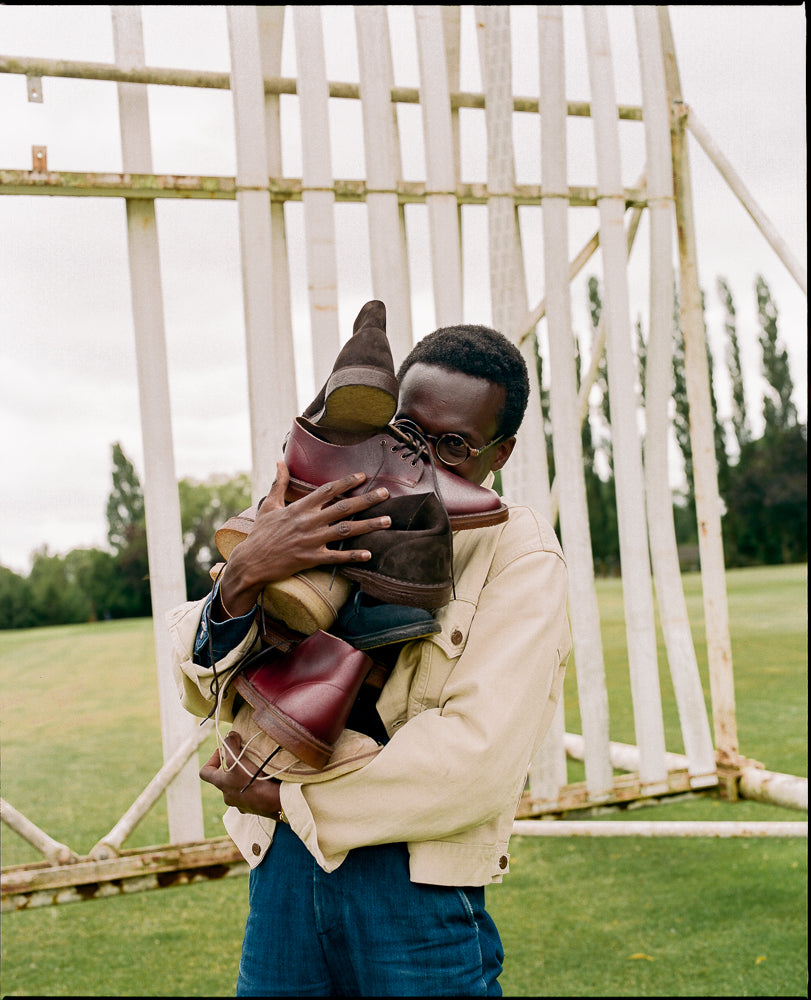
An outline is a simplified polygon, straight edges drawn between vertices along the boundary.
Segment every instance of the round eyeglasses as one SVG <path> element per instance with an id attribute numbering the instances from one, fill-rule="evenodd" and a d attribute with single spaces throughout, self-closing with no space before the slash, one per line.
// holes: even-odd
<path id="1" fill-rule="evenodd" d="M 438 436 L 430 435 L 423 431 L 417 424 L 410 420 L 403 419 L 394 421 L 394 426 L 409 431 L 413 431 L 418 435 L 433 444 L 438 459 L 444 464 L 451 467 L 459 465 L 471 458 L 475 458 L 494 445 L 500 442 L 505 436 L 501 435 L 479 448 L 471 447 L 459 433 L 447 432 Z"/>

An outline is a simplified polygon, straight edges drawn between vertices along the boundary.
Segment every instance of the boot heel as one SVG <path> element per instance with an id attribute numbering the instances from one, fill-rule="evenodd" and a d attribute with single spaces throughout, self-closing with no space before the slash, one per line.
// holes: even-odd
<path id="1" fill-rule="evenodd" d="M 372 434 L 386 426 L 395 414 L 398 400 L 398 386 L 396 378 L 388 372 L 366 367 L 357 367 L 338 371 L 331 376 L 327 383 L 324 410 L 318 421 L 318 428 Z"/>

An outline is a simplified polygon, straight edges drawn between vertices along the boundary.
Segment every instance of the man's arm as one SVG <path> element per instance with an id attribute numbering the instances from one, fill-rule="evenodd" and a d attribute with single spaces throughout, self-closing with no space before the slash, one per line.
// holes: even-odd
<path id="1" fill-rule="evenodd" d="M 391 526 L 390 516 L 353 520 L 355 514 L 369 509 L 389 496 L 384 487 L 352 498 L 342 495 L 358 486 L 366 476 L 360 472 L 323 485 L 309 495 L 290 504 L 284 504 L 289 474 L 284 462 L 278 462 L 276 480 L 258 512 L 252 531 L 236 546 L 201 615 L 191 653 L 175 668 L 183 686 L 195 688 L 190 693 L 196 709 L 200 700 L 206 701 L 210 675 L 222 658 L 231 669 L 238 661 L 232 652 L 250 636 L 257 601 L 264 586 L 313 567 L 366 561 L 372 556 L 368 549 L 328 549 L 328 544 Z M 271 781 L 254 782 L 244 794 L 241 771 L 222 769 L 218 750 L 200 771 L 200 777 L 221 789 L 227 805 L 272 818 L 279 813 L 278 787 Z M 229 734 L 229 746 L 237 750 L 238 734 Z"/>

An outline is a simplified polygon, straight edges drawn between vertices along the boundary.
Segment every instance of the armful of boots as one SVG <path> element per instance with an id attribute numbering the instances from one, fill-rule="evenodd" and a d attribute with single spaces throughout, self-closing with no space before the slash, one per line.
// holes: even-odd
<path id="1" fill-rule="evenodd" d="M 200 778 L 218 788 L 222 792 L 225 805 L 235 807 L 241 812 L 254 814 L 279 820 L 282 809 L 280 795 L 280 782 L 274 779 L 253 781 L 246 789 L 249 780 L 242 768 L 232 766 L 226 771 L 222 766 L 220 750 L 216 749 L 199 773 Z M 225 738 L 225 754 L 232 762 L 242 746 L 239 735 L 232 731 Z"/>
<path id="2" fill-rule="evenodd" d="M 354 515 L 370 508 L 388 497 L 388 490 L 380 488 L 350 498 L 343 495 L 359 486 L 366 477 L 363 473 L 352 474 L 321 486 L 308 495 L 289 504 L 284 503 L 290 475 L 284 463 L 280 461 L 277 465 L 277 478 L 259 509 L 251 532 L 233 550 L 222 576 L 216 604 L 212 609 L 215 620 L 246 615 L 253 609 L 264 586 L 315 566 L 367 561 L 372 557 L 368 549 L 329 548 L 330 543 L 345 542 L 358 535 L 390 527 L 390 516 L 354 520 Z"/>

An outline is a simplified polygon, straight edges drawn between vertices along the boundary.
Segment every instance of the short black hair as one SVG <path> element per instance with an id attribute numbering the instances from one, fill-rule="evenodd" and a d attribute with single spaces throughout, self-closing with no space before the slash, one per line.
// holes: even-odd
<path id="1" fill-rule="evenodd" d="M 498 432 L 505 438 L 512 437 L 518 430 L 523 419 L 529 396 L 529 382 L 526 364 L 518 348 L 502 333 L 482 325 L 457 325 L 438 329 L 418 341 L 400 366 L 397 376 L 400 382 L 414 364 L 421 363 L 435 365 L 475 377 L 483 378 L 505 388 L 505 404 L 500 416 Z"/>

